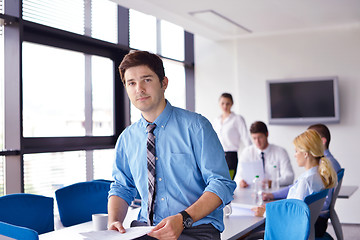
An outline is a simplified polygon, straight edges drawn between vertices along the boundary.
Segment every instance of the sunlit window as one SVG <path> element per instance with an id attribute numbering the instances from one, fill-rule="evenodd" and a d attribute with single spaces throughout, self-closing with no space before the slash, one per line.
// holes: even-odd
<path id="1" fill-rule="evenodd" d="M 85 59 L 84 54 L 52 47 L 29 43 L 23 43 L 23 135 L 27 137 L 66 136 L 85 136 L 85 131 L 84 124 L 85 118 L 84 107 L 85 95 Z M 33 60 L 36 55 L 36 61 Z"/>
<path id="2" fill-rule="evenodd" d="M 91 15 L 92 13 L 91 20 L 92 37 L 107 41 L 114 43 L 118 42 L 117 35 L 118 37 L 117 12 L 117 4 L 112 1 L 106 0 L 92 0 Z"/>
<path id="3" fill-rule="evenodd" d="M 101 179 L 112 180 L 112 168 L 114 160 L 114 149 L 106 149 L 104 150 L 94 150 L 93 153 L 93 163 L 94 175 L 94 179 Z"/>
<path id="4" fill-rule="evenodd" d="M 153 53 L 157 53 L 157 44 L 156 33 L 157 35 L 156 18 L 153 16 L 149 15 L 130 9 L 129 13 L 130 17 L 130 31 L 129 29 L 130 37 L 130 47 L 136 49 L 149 51 Z"/>
<path id="5" fill-rule="evenodd" d="M 178 107 L 186 109 L 186 102 L 185 81 L 185 70 L 183 64 L 177 62 L 173 62 L 168 60 L 163 60 L 164 64 L 165 72 L 169 80 L 169 83 L 167 88 L 165 92 L 165 97 L 169 100 L 172 105 Z"/>
<path id="6" fill-rule="evenodd" d="M 114 63 L 110 59 L 96 56 L 92 56 L 92 103 L 93 109 L 92 113 L 93 129 L 93 136 L 108 136 L 113 135 L 114 131 L 114 124 L 113 103 L 114 105 L 113 89 L 114 89 L 113 85 L 114 73 L 113 75 Z"/>
<path id="7" fill-rule="evenodd" d="M 184 29 L 181 27 L 172 23 L 162 20 L 161 21 L 161 54 L 162 56 L 182 61 L 184 60 Z"/>
<path id="8" fill-rule="evenodd" d="M 80 34 L 84 34 L 85 27 L 85 23 L 84 0 L 23 0 L 23 19 L 48 26 L 72 32 Z"/>
<path id="9" fill-rule="evenodd" d="M 62 187 L 78 182 L 86 181 L 86 168 L 85 151 L 76 151 L 72 152 L 45 153 L 31 154 L 24 154 L 24 192 L 29 193 L 49 196 L 53 196 L 54 191 Z"/>

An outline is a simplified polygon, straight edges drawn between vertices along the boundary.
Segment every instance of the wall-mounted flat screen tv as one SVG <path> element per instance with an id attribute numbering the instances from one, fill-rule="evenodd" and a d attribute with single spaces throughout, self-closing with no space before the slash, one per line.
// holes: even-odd
<path id="1" fill-rule="evenodd" d="M 338 79 L 339 78 L 334 76 L 332 77 L 327 77 L 305 78 L 269 80 L 266 81 L 267 89 L 268 110 L 269 122 L 271 124 L 303 124 L 326 123 L 336 123 L 340 122 Z"/>

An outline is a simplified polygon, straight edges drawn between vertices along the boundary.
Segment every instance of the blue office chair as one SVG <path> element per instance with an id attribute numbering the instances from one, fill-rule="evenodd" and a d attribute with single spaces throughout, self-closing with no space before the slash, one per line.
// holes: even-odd
<path id="1" fill-rule="evenodd" d="M 315 238 L 315 223 L 319 215 L 324 204 L 325 199 L 328 193 L 329 189 L 325 189 L 318 192 L 315 192 L 305 198 L 304 201 L 308 206 L 310 210 L 310 217 L 311 215 L 310 224 L 310 231 L 309 240 L 314 240 Z"/>
<path id="2" fill-rule="evenodd" d="M 78 224 L 92 220 L 92 214 L 99 213 L 107 213 L 108 193 L 110 189 L 110 182 L 104 181 L 90 181 L 88 182 L 82 182 L 73 184 L 59 189 L 55 191 L 56 199 L 59 211 L 60 219 L 63 225 L 66 227 Z"/>
<path id="3" fill-rule="evenodd" d="M 268 203 L 266 206 L 266 217 L 265 232 L 264 239 L 267 240 L 281 239 L 294 240 L 307 240 L 309 236 L 310 232 L 310 211 L 308 205 L 303 201 L 296 199 L 285 199 L 277 201 Z"/>
<path id="4" fill-rule="evenodd" d="M 29 228 L 36 231 L 39 234 L 49 232 L 54 230 L 53 198 L 38 195 L 22 193 L 16 194 L 11 194 L 0 197 L 0 221 L 1 221 L 18 226 Z"/>
<path id="5" fill-rule="evenodd" d="M 38 240 L 38 233 L 35 231 L 31 229 L 23 227 L 17 226 L 3 222 L 0 221 L 0 235 L 1 235 L 15 239 L 20 240 Z"/>

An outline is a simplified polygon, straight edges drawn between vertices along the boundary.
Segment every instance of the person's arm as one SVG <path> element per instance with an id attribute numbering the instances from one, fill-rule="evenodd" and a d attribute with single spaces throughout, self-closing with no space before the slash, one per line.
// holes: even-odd
<path id="1" fill-rule="evenodd" d="M 117 196 L 113 195 L 108 200 L 108 229 L 111 230 L 116 230 L 122 233 L 126 232 L 123 226 L 123 222 L 125 218 L 128 209 L 128 205 L 126 201 L 121 198 Z"/>
<path id="2" fill-rule="evenodd" d="M 184 228 L 183 225 L 183 217 L 179 212 L 178 214 L 168 217 L 162 220 L 148 235 L 160 239 L 178 239 Z M 222 203 L 221 199 L 215 194 L 211 192 L 204 192 L 202 196 L 193 204 L 185 210 L 189 214 L 193 220 L 195 222 L 203 218 L 208 215 L 221 205 Z"/>
<path id="3" fill-rule="evenodd" d="M 238 164 L 237 170 L 235 175 L 234 180 L 238 185 L 241 188 L 246 188 L 250 185 L 241 177 L 243 176 L 243 172 L 246 171 L 246 170 L 242 168 L 242 162 L 245 162 L 250 161 L 250 152 L 248 148 L 248 147 L 244 149 L 240 155 L 239 159 Z"/>
<path id="4" fill-rule="evenodd" d="M 290 160 L 289 156 L 286 150 L 282 148 L 281 148 L 278 154 L 279 154 L 278 158 L 279 160 L 280 166 L 280 175 L 279 182 L 280 186 L 286 186 L 292 184 L 294 180 L 294 173 Z"/>

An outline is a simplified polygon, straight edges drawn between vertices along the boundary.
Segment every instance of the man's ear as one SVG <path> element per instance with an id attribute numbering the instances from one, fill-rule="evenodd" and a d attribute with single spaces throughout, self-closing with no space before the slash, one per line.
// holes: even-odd
<path id="1" fill-rule="evenodd" d="M 166 75 L 162 81 L 162 89 L 165 91 L 167 89 L 168 83 L 168 77 L 167 79 Z"/>
<path id="2" fill-rule="evenodd" d="M 322 142 L 324 146 L 325 146 L 325 145 L 327 141 L 328 140 L 324 137 L 321 137 Z"/>

